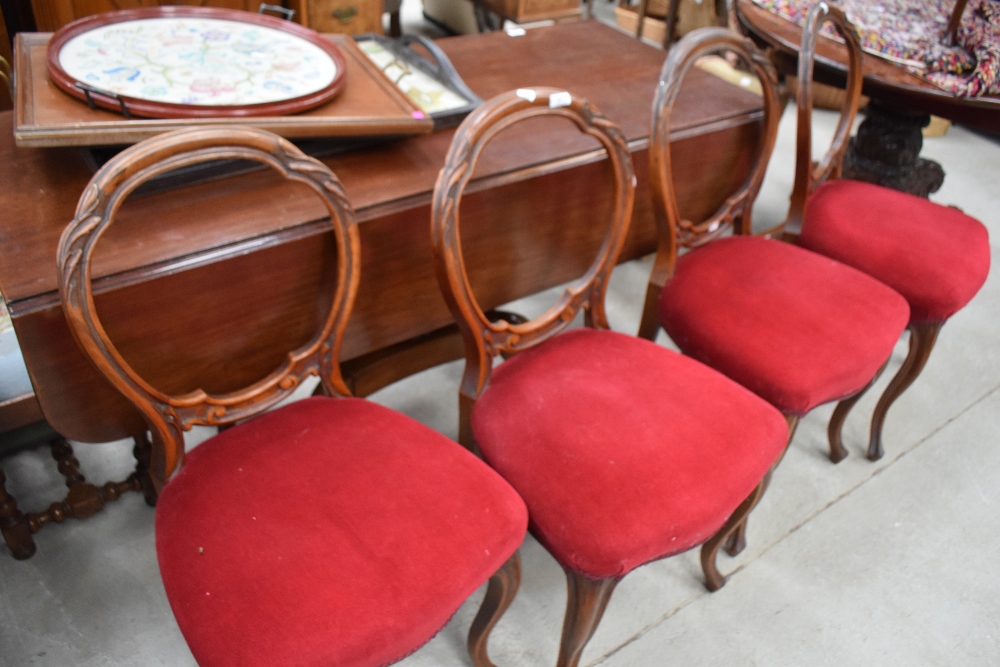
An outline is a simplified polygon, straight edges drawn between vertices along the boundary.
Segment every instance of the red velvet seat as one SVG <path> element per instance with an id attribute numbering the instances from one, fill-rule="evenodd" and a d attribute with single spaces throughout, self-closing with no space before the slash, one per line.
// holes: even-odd
<path id="1" fill-rule="evenodd" d="M 432 229 L 438 279 L 464 339 L 466 364 L 460 391 L 460 437 L 512 484 L 528 505 L 530 530 L 558 561 L 567 575 L 568 597 L 557 667 L 574 667 L 598 625 L 618 580 L 640 565 L 702 545 L 708 586 L 719 587 L 725 580 L 714 566 L 714 551 L 750 509 L 787 439 L 787 424 L 779 412 L 746 389 L 697 362 L 649 342 L 608 330 L 603 291 L 623 245 L 631 217 L 635 183 L 630 154 L 622 132 L 590 105 L 564 91 L 543 88 L 517 91 L 494 98 L 469 115 L 457 132 L 435 188 Z M 506 127 L 542 116 L 566 119 L 602 145 L 609 157 L 608 215 L 580 216 L 581 234 L 590 235 L 589 224 L 606 233 L 596 259 L 583 276 L 571 283 L 551 309 L 529 321 L 491 320 L 480 307 L 466 271 L 459 230 L 462 195 L 486 146 Z M 490 602 L 493 584 L 479 616 L 491 625 L 499 615 Z M 577 313 L 584 313 L 585 327 L 568 331 Z M 501 355 L 508 359 L 494 368 L 494 360 Z"/>
<path id="2" fill-rule="evenodd" d="M 891 287 L 904 296 L 911 307 L 911 323 L 943 322 L 968 304 L 985 282 L 990 269 L 990 252 L 988 232 L 982 223 L 956 209 L 940 205 L 910 194 L 860 181 L 834 180 L 823 184 L 810 196 L 799 240 L 801 246 L 855 267 Z"/>
<path id="3" fill-rule="evenodd" d="M 162 135 L 120 153 L 95 175 L 61 241 L 59 256 L 60 289 L 71 330 L 100 371 L 140 409 L 153 436 L 152 477 L 159 493 L 156 511 L 156 548 L 165 591 L 182 633 L 200 665 L 295 665 L 377 667 L 398 661 L 422 646 L 446 623 L 471 592 L 493 577 L 509 591 L 503 603 L 512 601 L 520 577 L 516 551 L 528 528 L 525 504 L 507 482 L 465 448 L 408 417 L 360 399 L 350 398 L 339 367 L 341 343 L 358 285 L 360 248 L 355 218 L 338 180 L 325 166 L 271 133 L 247 128 L 189 130 Z M 218 395 L 193 390 L 182 395 L 165 395 L 145 382 L 116 349 L 94 311 L 90 264 L 95 246 L 115 215 L 118 201 L 148 179 L 177 168 L 221 158 L 259 161 L 313 190 L 328 210 L 336 246 L 326 283 L 329 312 L 317 314 L 322 325 L 311 340 L 289 353 L 281 366 L 251 386 Z M 194 425 L 231 426 L 185 454 L 183 431 Z M 312 375 L 318 375 L 325 395 L 275 407 Z M 490 665 L 483 645 L 473 660 L 478 667 Z"/>
<path id="4" fill-rule="evenodd" d="M 465 449 L 412 419 L 362 399 L 309 398 L 230 429 L 189 453 L 185 466 L 162 491 L 156 513 L 157 548 L 164 585 L 179 626 L 199 664 L 280 665 L 387 665 L 413 652 L 443 627 L 466 598 L 494 573 L 521 543 L 526 519 L 523 502 L 501 478 Z"/>
<path id="5" fill-rule="evenodd" d="M 750 236 L 732 236 L 711 242 L 678 258 L 674 276 L 661 291 L 659 318 L 668 335 L 684 353 L 707 364 L 760 395 L 786 415 L 803 416 L 818 405 L 849 396 L 866 386 L 886 362 L 910 315 L 905 300 L 893 290 L 861 272 L 827 258 L 780 241 Z"/>
<path id="6" fill-rule="evenodd" d="M 842 15 L 828 14 L 817 10 L 804 27 L 802 55 L 799 61 L 798 126 L 798 155 L 795 184 L 789 216 L 789 231 L 798 233 L 799 245 L 852 266 L 887 284 L 904 296 L 910 307 L 910 352 L 881 398 L 872 417 L 868 455 L 873 460 L 883 456 L 882 429 L 888 409 L 922 371 L 944 322 L 972 299 L 986 280 L 990 265 L 990 250 L 987 230 L 980 222 L 958 210 L 916 196 L 871 183 L 840 179 L 848 136 L 856 114 L 861 85 L 862 51 L 854 36 L 854 28 Z M 813 61 L 820 24 L 826 21 L 833 23 L 842 34 L 849 33 L 851 38 L 845 40 L 850 54 L 847 91 L 834 138 L 822 162 L 812 164 L 811 126 Z"/>
<path id="7" fill-rule="evenodd" d="M 485 459 L 518 490 L 528 506 L 533 534 L 562 565 L 593 579 L 621 577 L 642 564 L 682 552 L 705 542 L 721 528 L 736 506 L 750 494 L 784 449 L 788 427 L 779 413 L 750 392 L 703 365 L 644 340 L 613 332 L 586 329 L 569 331 L 510 359 L 495 370 L 491 384 L 472 407 L 472 429 Z"/>
<path id="8" fill-rule="evenodd" d="M 838 399 L 855 400 L 876 378 L 909 320 L 909 309 L 904 298 L 887 286 L 849 266 L 784 242 L 752 236 L 752 208 L 773 148 L 781 112 L 774 65 L 748 40 L 720 28 L 692 32 L 673 47 L 664 65 L 654 103 L 650 150 L 650 173 L 659 244 L 645 300 L 639 335 L 653 341 L 661 325 L 680 350 L 759 394 L 785 415 L 792 435 L 799 418 L 818 405 Z M 693 221 L 682 215 L 674 188 L 670 146 L 672 114 L 687 73 L 702 56 L 720 53 L 734 54 L 760 82 L 764 106 L 761 132 L 755 146 L 757 152 L 734 161 L 733 189 L 714 214 Z M 829 428 L 830 458 L 837 462 L 846 455 L 840 436 L 845 411 L 834 412 Z M 742 550 L 745 543 L 745 519 L 730 535 L 725 549 L 732 555 Z"/>

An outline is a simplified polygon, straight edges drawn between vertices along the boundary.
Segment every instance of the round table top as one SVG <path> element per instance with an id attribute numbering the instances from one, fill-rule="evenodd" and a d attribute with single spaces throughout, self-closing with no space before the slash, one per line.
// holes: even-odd
<path id="1" fill-rule="evenodd" d="M 1000 96 L 960 97 L 951 94 L 889 61 L 864 52 L 863 57 L 864 83 L 863 92 L 884 104 L 906 109 L 914 109 L 940 116 L 995 134 L 1000 133 Z M 789 62 L 785 72 L 795 74 L 794 65 L 801 39 L 801 27 L 757 5 L 751 0 L 737 0 L 737 14 L 741 23 L 757 40 L 775 48 L 779 58 L 779 68 L 783 58 Z M 842 86 L 846 74 L 847 50 L 844 45 L 832 39 L 821 37 L 816 48 L 816 77 L 823 82 Z"/>

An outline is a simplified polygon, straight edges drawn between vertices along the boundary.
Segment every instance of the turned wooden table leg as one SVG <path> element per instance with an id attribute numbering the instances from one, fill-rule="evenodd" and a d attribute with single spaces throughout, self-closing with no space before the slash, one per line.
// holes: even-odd
<path id="1" fill-rule="evenodd" d="M 15 499 L 7 493 L 5 486 L 6 480 L 3 470 L 0 468 L 0 532 L 11 551 L 15 559 L 22 560 L 29 558 L 34 554 L 36 549 L 26 517 L 17 507 Z"/>
<path id="2" fill-rule="evenodd" d="M 844 177 L 869 182 L 926 198 L 941 187 L 944 177 L 942 166 L 936 162 L 919 157 L 923 139 L 921 131 L 930 121 L 930 114 L 903 110 L 883 105 L 872 99 L 865 109 L 865 119 L 858 128 L 856 136 L 851 139 L 844 160 Z"/>

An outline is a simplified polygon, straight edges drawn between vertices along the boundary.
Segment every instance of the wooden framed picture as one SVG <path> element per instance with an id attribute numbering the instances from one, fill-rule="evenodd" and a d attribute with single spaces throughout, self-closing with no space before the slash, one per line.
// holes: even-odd
<path id="1" fill-rule="evenodd" d="M 355 38 L 362 52 L 416 105 L 433 120 L 435 129 L 456 125 L 483 101 L 463 81 L 445 54 L 432 41 L 421 36 L 409 35 L 394 39 L 374 34 L 365 34 Z"/>

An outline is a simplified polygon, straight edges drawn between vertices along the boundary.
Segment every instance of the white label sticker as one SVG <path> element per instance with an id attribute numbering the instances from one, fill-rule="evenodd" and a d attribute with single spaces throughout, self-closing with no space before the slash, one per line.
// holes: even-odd
<path id="1" fill-rule="evenodd" d="M 551 94 L 549 101 L 549 107 L 553 109 L 568 106 L 572 103 L 572 98 L 571 94 L 565 91 L 562 91 Z"/>
<path id="2" fill-rule="evenodd" d="M 525 89 L 517 89 L 516 94 L 519 97 L 529 102 L 534 102 L 536 98 L 536 92 L 532 89 Z"/>
<path id="3" fill-rule="evenodd" d="M 506 30 L 507 34 L 512 37 L 518 37 L 526 35 L 526 30 L 522 28 L 518 27 L 513 27 Z"/>

